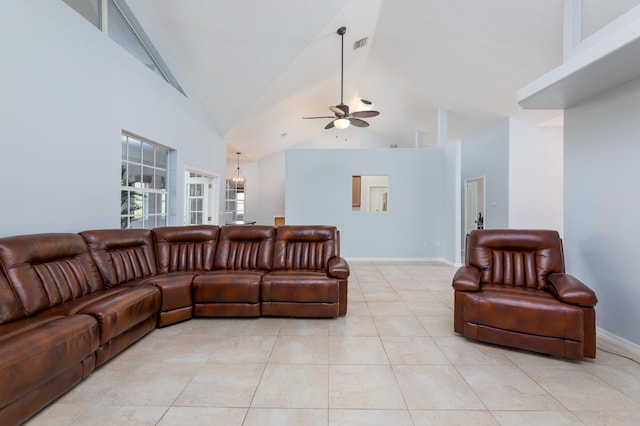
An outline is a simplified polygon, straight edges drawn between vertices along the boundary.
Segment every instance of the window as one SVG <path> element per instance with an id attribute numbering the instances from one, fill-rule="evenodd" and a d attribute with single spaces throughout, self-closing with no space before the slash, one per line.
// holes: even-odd
<path id="1" fill-rule="evenodd" d="M 183 90 L 164 62 L 146 34 L 125 2 L 121 0 L 62 0 L 68 5 L 99 29 L 106 33 L 109 37 L 134 56 L 151 70 L 166 81 L 183 94 Z"/>
<path id="2" fill-rule="evenodd" d="M 226 179 L 225 204 L 225 223 L 230 223 L 244 221 L 245 217 L 245 183 L 237 183 L 230 179 Z"/>
<path id="3" fill-rule="evenodd" d="M 168 199 L 168 186 L 169 154 L 170 150 L 147 140 L 123 132 L 122 137 L 121 187 L 121 228 L 150 228 L 167 225 Z"/>

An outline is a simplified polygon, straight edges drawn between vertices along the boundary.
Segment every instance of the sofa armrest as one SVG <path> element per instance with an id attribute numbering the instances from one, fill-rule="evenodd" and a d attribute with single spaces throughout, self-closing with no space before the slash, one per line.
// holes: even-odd
<path id="1" fill-rule="evenodd" d="M 466 265 L 459 268 L 456 272 L 453 278 L 452 286 L 455 290 L 462 291 L 480 291 L 480 270 L 472 266 Z"/>
<path id="2" fill-rule="evenodd" d="M 594 307 L 597 303 L 597 298 L 593 290 L 576 278 L 566 273 L 554 273 L 547 277 L 549 284 L 549 289 L 554 295 L 557 298 L 563 302 L 584 307 Z"/>
<path id="3" fill-rule="evenodd" d="M 328 276 L 335 278 L 344 279 L 348 278 L 350 274 L 350 270 L 349 266 L 347 262 L 343 257 L 336 256 L 329 259 L 328 264 Z"/>

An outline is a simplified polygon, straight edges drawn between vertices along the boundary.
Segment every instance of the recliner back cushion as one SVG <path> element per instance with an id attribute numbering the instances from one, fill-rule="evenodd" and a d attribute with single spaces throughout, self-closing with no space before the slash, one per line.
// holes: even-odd
<path id="1" fill-rule="evenodd" d="M 273 261 L 273 247 L 275 235 L 275 229 L 271 226 L 265 226 L 255 225 L 249 226 L 237 225 L 223 226 L 220 231 L 214 264 L 215 269 L 240 270 L 263 270 L 267 271 L 272 269 Z"/>
<path id="2" fill-rule="evenodd" d="M 81 233 L 86 242 L 92 257 L 107 287 L 114 287 L 135 280 L 156 275 L 157 271 L 155 253 L 151 231 L 146 229 L 121 229 L 117 230 L 97 230 L 85 231 Z"/>
<path id="3" fill-rule="evenodd" d="M 326 272 L 329 259 L 337 255 L 338 251 L 337 242 L 337 228 L 330 226 L 282 226 L 277 228 L 273 262 L 273 270 L 300 270 Z"/>
<path id="4" fill-rule="evenodd" d="M 86 295 L 103 288 L 101 277 L 88 251 L 84 240 L 80 235 L 68 233 L 48 233 L 9 237 L 0 239 L 0 262 L 13 291 L 20 301 L 25 315 L 30 316 L 55 305 Z"/>
<path id="5" fill-rule="evenodd" d="M 21 305 L 15 294 L 13 289 L 10 285 L 2 272 L 0 270 L 0 325 L 6 323 L 17 320 L 25 316 Z"/>
<path id="6" fill-rule="evenodd" d="M 546 230 L 482 230 L 471 232 L 467 239 L 467 257 L 469 265 L 477 267 L 481 272 L 481 284 L 500 284 L 517 287 L 544 289 L 548 286 L 547 278 L 551 273 L 564 272 L 564 263 L 561 239 L 556 231 Z"/>
<path id="7" fill-rule="evenodd" d="M 157 228 L 153 229 L 159 273 L 195 271 L 207 271 L 212 269 L 219 230 L 219 226 L 207 225 L 199 225 L 197 226 L 181 226 Z"/>

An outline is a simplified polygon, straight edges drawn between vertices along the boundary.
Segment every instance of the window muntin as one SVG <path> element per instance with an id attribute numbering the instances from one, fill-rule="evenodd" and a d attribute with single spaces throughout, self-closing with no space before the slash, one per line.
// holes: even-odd
<path id="1" fill-rule="evenodd" d="M 121 228 L 150 228 L 168 225 L 168 179 L 169 149 L 142 138 L 123 133 L 121 143 L 122 152 L 121 175 Z"/>
<path id="2" fill-rule="evenodd" d="M 189 172 L 186 184 L 186 225 L 194 225 L 203 224 L 209 220 L 207 207 L 208 201 L 208 194 L 207 190 L 208 184 L 208 178 L 205 176 L 195 172 Z"/>

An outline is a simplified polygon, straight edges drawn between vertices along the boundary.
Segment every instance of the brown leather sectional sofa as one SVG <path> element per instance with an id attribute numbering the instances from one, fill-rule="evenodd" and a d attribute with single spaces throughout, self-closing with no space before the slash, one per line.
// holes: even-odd
<path id="1" fill-rule="evenodd" d="M 79 234 L 65 233 L 38 234 L 0 238 L 0 418 L 3 424 L 19 424 L 87 377 L 91 372 L 155 328 L 198 317 L 256 317 L 262 315 L 304 317 L 335 317 L 346 314 L 349 265 L 339 254 L 339 233 L 335 227 L 327 226 L 204 226 L 158 228 L 151 230 L 91 230 Z"/>

